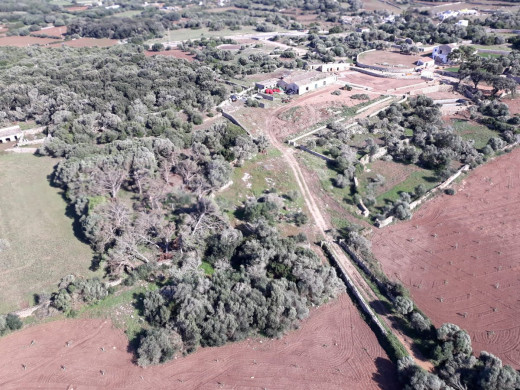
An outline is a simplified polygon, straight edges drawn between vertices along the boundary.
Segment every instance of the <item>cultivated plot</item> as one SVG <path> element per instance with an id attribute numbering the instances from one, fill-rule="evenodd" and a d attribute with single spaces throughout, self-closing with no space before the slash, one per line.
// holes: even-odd
<path id="1" fill-rule="evenodd" d="M 51 388 L 66 387 L 80 388 L 161 389 L 165 388 L 186 389 L 244 389 L 249 388 L 290 389 L 390 389 L 394 389 L 397 381 L 393 364 L 389 361 L 372 331 L 361 318 L 346 293 L 336 301 L 313 311 L 310 318 L 302 324 L 300 329 L 279 340 L 253 339 L 216 348 L 204 348 L 189 356 L 177 359 L 158 367 L 139 368 L 132 363 L 132 355 L 127 352 L 127 339 L 121 331 L 112 327 L 109 321 L 95 320 L 72 320 L 55 322 L 33 327 L 0 339 L 0 350 L 9 350 L 9 355 L 0 355 L 0 387 L 5 390 L 31 386 Z"/>
<path id="2" fill-rule="evenodd" d="M 520 163 L 520 150 L 516 150 L 476 170 L 461 184 L 458 193 L 451 197 L 444 195 L 432 201 L 418 211 L 411 220 L 375 232 L 372 249 L 389 277 L 403 282 L 410 290 L 418 306 L 439 326 L 445 322 L 455 323 L 469 332 L 476 352 L 485 350 L 499 356 L 505 363 L 520 369 L 520 254 L 518 243 L 520 232 L 520 175 L 517 168 Z"/>

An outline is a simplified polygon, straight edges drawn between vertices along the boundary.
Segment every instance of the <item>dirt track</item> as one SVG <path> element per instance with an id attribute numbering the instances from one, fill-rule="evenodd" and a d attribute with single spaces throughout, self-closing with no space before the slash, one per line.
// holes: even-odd
<path id="1" fill-rule="evenodd" d="M 342 389 L 362 390 L 369 389 L 397 389 L 394 366 L 385 355 L 371 330 L 361 318 L 345 293 L 332 303 L 315 310 L 299 329 L 278 340 L 252 339 L 218 348 L 204 348 L 184 358 L 179 358 L 162 366 L 141 369 L 132 363 L 132 355 L 126 351 L 128 343 L 124 334 L 111 326 L 110 322 L 101 320 L 71 320 L 59 321 L 33 327 L 0 339 L 0 351 L 10 351 L 0 355 L 0 389 L 36 388 L 49 389 L 260 389 L 321 389 L 325 390 Z M 71 342 L 69 347 L 65 346 L 67 341 Z"/>
<path id="2" fill-rule="evenodd" d="M 467 330 L 471 336 L 476 353 L 483 350 L 496 354 L 507 364 L 520 369 L 520 301 L 518 291 L 520 284 L 520 252 L 518 248 L 518 239 L 520 235 L 520 175 L 517 170 L 520 163 L 520 149 L 516 150 L 479 168 L 466 178 L 455 196 L 443 195 L 428 203 L 415 214 L 411 221 L 394 225 L 376 232 L 373 242 L 373 250 L 389 277 L 401 280 L 410 290 L 417 304 L 438 326 L 445 322 L 452 322 Z"/>
<path id="3" fill-rule="evenodd" d="M 310 93 L 304 98 L 270 112 L 266 110 L 261 110 L 263 117 L 256 119 L 260 122 L 263 118 L 264 123 L 259 127 L 263 129 L 267 129 L 267 134 L 273 146 L 281 151 L 285 160 L 291 168 L 293 172 L 307 207 L 312 217 L 312 221 L 317 231 L 324 239 L 329 240 L 330 249 L 341 264 L 369 304 L 375 307 L 380 314 L 389 315 L 383 305 L 379 303 L 379 299 L 372 289 L 361 275 L 357 269 L 339 246 L 329 238 L 326 232 L 332 227 L 329 220 L 328 222 L 324 216 L 327 211 L 323 202 L 318 203 L 317 199 L 321 199 L 321 193 L 312 192 L 307 184 L 307 179 L 304 175 L 294 155 L 295 151 L 293 148 L 287 146 L 281 141 L 285 136 L 286 124 L 283 120 L 279 119 L 279 113 L 289 110 L 296 105 L 301 105 L 304 100 L 310 100 L 318 98 L 322 92 Z M 415 359 L 418 365 L 427 370 L 432 370 L 432 364 L 428 361 L 418 352 L 411 348 L 411 341 L 402 334 L 399 329 L 395 328 L 395 323 L 388 318 L 383 317 L 381 317 L 389 328 L 394 328 L 394 332 L 408 351 Z M 364 112 L 356 117 L 364 117 L 381 107 L 377 104 L 376 106 Z M 316 191 L 315 186 L 312 190 Z"/>

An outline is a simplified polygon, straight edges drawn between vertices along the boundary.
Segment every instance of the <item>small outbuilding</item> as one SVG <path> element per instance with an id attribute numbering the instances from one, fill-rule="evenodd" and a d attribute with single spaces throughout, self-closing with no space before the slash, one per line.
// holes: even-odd
<path id="1" fill-rule="evenodd" d="M 13 126 L 0 129 L 0 143 L 11 142 L 18 141 L 23 136 L 23 132 L 22 131 L 18 125 L 14 126 Z"/>
<path id="2" fill-rule="evenodd" d="M 268 79 L 261 81 L 255 83 L 255 88 L 263 90 L 266 89 L 271 89 L 277 87 L 279 79 L 277 78 L 270 78 L 272 79 Z"/>

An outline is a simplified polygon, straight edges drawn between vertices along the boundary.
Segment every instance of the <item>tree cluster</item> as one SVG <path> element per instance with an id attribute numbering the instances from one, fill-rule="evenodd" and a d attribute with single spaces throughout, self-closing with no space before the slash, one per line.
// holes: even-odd
<path id="1" fill-rule="evenodd" d="M 245 233 L 229 228 L 213 235 L 208 241 L 205 258 L 216 269 L 211 278 L 204 276 L 201 271 L 196 269 L 176 274 L 158 291 L 147 293 L 144 298 L 144 315 L 152 326 L 168 330 L 167 337 L 181 335 L 183 351 L 190 352 L 200 346 L 218 346 L 230 341 L 238 341 L 255 334 L 262 334 L 269 337 L 276 337 L 297 326 L 299 321 L 308 315 L 308 306 L 321 304 L 338 293 L 340 282 L 332 268 L 324 265 L 313 252 L 300 246 L 294 238 L 281 238 L 275 228 L 260 220 L 251 224 Z M 155 362 L 146 351 L 140 349 L 140 360 Z M 159 360 L 168 357 L 163 354 Z M 141 344 L 148 342 L 146 337 Z"/>

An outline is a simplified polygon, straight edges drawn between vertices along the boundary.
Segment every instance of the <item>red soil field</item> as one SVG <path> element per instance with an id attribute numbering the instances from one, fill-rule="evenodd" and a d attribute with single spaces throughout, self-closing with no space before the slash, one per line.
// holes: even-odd
<path id="1" fill-rule="evenodd" d="M 347 295 L 343 294 L 338 300 L 313 311 L 310 318 L 302 324 L 301 328 L 278 340 L 252 339 L 218 348 L 204 348 L 189 356 L 177 359 L 158 367 L 139 368 L 132 361 L 132 356 L 127 350 L 128 343 L 124 333 L 112 327 L 110 321 L 96 320 L 64 320 L 40 325 L 6 336 L 0 340 L 0 389 L 36 388 L 47 389 L 222 389 L 347 389 L 351 390 L 388 389 L 397 389 L 394 366 L 385 355 L 373 333 L 361 318 Z M 69 347 L 65 346 L 67 341 L 71 342 Z"/>
<path id="2" fill-rule="evenodd" d="M 519 114 L 520 116 L 520 98 L 517 97 L 516 99 L 503 99 L 502 102 L 508 105 L 510 112 L 511 115 L 514 115 Z"/>
<path id="3" fill-rule="evenodd" d="M 67 26 L 62 26 L 60 27 L 55 27 L 45 28 L 38 31 L 33 32 L 29 35 L 42 35 L 53 36 L 57 36 L 57 37 L 65 35 L 67 32 Z"/>
<path id="4" fill-rule="evenodd" d="M 518 291 L 520 284 L 520 251 L 518 245 L 520 230 L 520 175 L 518 169 L 520 162 L 520 150 L 517 149 L 475 170 L 462 182 L 455 196 L 442 195 L 423 206 L 409 221 L 376 231 L 373 237 L 373 251 L 389 277 L 401 281 L 410 291 L 419 308 L 431 318 L 437 327 L 446 322 L 454 323 L 468 331 L 472 339 L 475 353 L 485 350 L 494 354 L 516 369 L 520 369 L 520 297 Z"/>
<path id="5" fill-rule="evenodd" d="M 56 42 L 56 39 L 46 38 L 41 38 L 30 36 L 10 36 L 8 37 L 0 37 L 0 46 L 8 46 L 23 47 L 35 45 L 46 45 L 53 42 Z"/>
<path id="6" fill-rule="evenodd" d="M 180 59 L 184 59 L 190 62 L 194 62 L 194 56 L 190 54 L 179 49 L 173 49 L 169 50 L 161 51 L 157 52 L 151 51 L 146 51 L 145 54 L 147 56 L 156 56 L 154 55 L 169 56 L 174 57 Z"/>
<path id="7" fill-rule="evenodd" d="M 51 47 L 60 47 L 63 45 L 71 47 L 79 48 L 84 47 L 109 47 L 118 44 L 118 40 L 115 39 L 103 38 L 98 39 L 94 38 L 80 38 L 72 40 L 66 41 L 49 45 Z"/>

